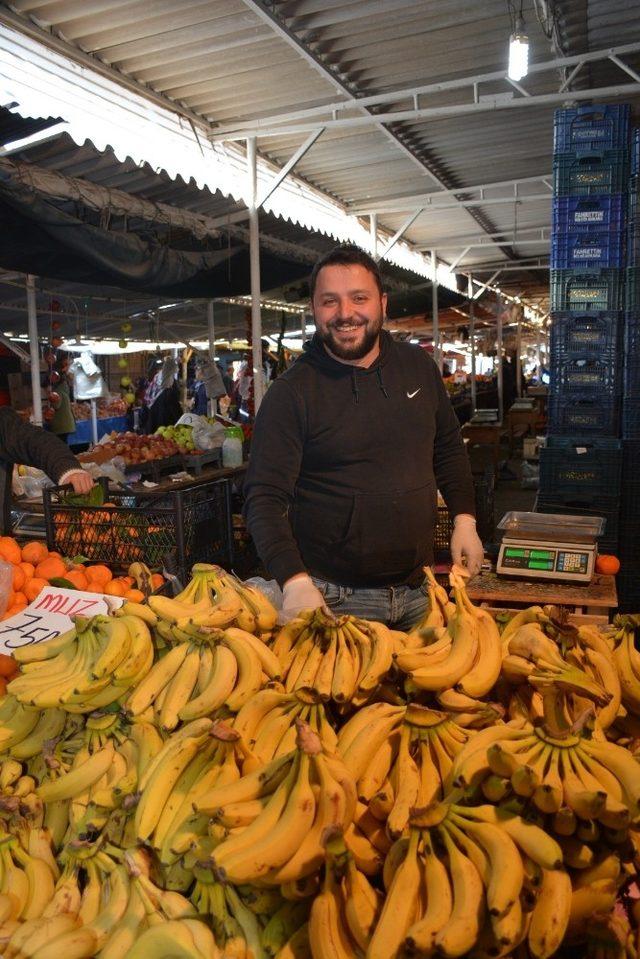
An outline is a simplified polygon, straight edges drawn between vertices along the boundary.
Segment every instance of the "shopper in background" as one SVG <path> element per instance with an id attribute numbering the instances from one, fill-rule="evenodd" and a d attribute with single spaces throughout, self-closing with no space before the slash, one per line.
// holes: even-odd
<path id="1" fill-rule="evenodd" d="M 208 400 L 207 393 L 204 381 L 204 371 L 202 365 L 196 363 L 195 378 L 193 389 L 193 405 L 192 409 L 195 414 L 199 415 L 206 416 L 208 411 Z"/>
<path id="2" fill-rule="evenodd" d="M 58 376 L 54 389 L 50 394 L 50 403 L 54 411 L 54 416 L 49 420 L 48 429 L 66 444 L 69 436 L 76 432 L 76 422 L 71 405 L 71 382 L 68 370 L 70 364 L 67 356 L 59 358 L 56 362 L 54 369 Z"/>
<path id="3" fill-rule="evenodd" d="M 475 498 L 469 463 L 456 419 L 437 366 L 423 349 L 396 341 L 382 328 L 387 304 L 376 262 L 362 250 L 349 246 L 335 249 L 316 264 L 311 276 L 310 289 L 316 332 L 300 358 L 270 386 L 257 417 L 245 487 L 247 524 L 262 561 L 284 590 L 282 619 L 291 619 L 299 610 L 327 605 L 333 611 L 377 619 L 402 630 L 413 626 L 427 609 L 423 565 L 433 562 L 433 544 L 439 488 L 455 521 L 450 550 L 455 563 L 465 562 L 472 575 L 482 566 L 483 549 L 475 527 Z"/>
<path id="4" fill-rule="evenodd" d="M 153 376 L 145 394 L 145 403 L 147 411 L 144 427 L 146 434 L 155 433 L 159 426 L 174 425 L 181 415 L 182 411 L 180 404 L 176 379 L 178 366 L 176 361 L 173 357 L 167 356 Z"/>
<path id="5" fill-rule="evenodd" d="M 42 469 L 56 485 L 70 484 L 76 493 L 88 493 L 94 484 L 92 477 L 80 467 L 78 462 L 67 446 L 60 438 L 40 428 L 24 422 L 10 407 L 0 407 L 0 506 L 2 511 L 1 524 L 3 534 L 11 533 L 10 501 L 12 473 L 14 464 L 21 464 Z"/>

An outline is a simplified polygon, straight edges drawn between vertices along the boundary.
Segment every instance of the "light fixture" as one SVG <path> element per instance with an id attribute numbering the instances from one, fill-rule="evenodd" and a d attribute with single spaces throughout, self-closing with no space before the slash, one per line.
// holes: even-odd
<path id="1" fill-rule="evenodd" d="M 507 77 L 512 80 L 518 81 L 525 77 L 528 72 L 529 42 L 525 30 L 524 18 L 520 14 L 515 21 L 515 29 L 510 38 Z"/>

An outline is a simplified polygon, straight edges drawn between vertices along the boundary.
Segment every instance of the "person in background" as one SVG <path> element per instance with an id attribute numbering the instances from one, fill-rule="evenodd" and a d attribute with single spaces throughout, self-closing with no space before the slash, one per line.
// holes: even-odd
<path id="1" fill-rule="evenodd" d="M 301 357 L 268 388 L 256 419 L 250 459 L 244 486 L 246 523 L 265 567 L 283 588 L 282 620 L 290 619 L 303 609 L 327 606 L 337 614 L 347 613 L 384 622 L 398 629 L 409 629 L 424 616 L 427 604 L 423 567 L 433 562 L 434 533 L 437 517 L 437 489 L 441 491 L 454 522 L 450 553 L 455 563 L 465 562 L 472 576 L 482 567 L 483 546 L 476 532 L 474 486 L 457 419 L 434 360 L 418 347 L 396 341 L 382 328 L 387 307 L 378 265 L 368 254 L 354 246 L 337 247 L 317 263 L 310 278 L 310 291 L 316 331 Z"/>
<path id="2" fill-rule="evenodd" d="M 193 388 L 193 403 L 192 412 L 198 415 L 206 416 L 208 411 L 208 400 L 207 393 L 204 381 L 204 372 L 202 364 L 196 364 L 195 375 L 195 380 Z"/>
<path id="3" fill-rule="evenodd" d="M 0 507 L 2 511 L 1 525 L 3 534 L 9 534 L 11 530 L 11 483 L 14 465 L 19 464 L 40 468 L 57 485 L 70 484 L 75 492 L 81 494 L 88 493 L 94 484 L 92 477 L 80 465 L 65 443 L 58 437 L 40 428 L 24 422 L 10 407 L 0 407 Z"/>
<path id="4" fill-rule="evenodd" d="M 48 425 L 50 431 L 66 443 L 68 439 L 76 430 L 76 421 L 71 406 L 71 384 L 68 370 L 70 365 L 68 357 L 62 357 L 57 360 L 54 368 L 59 378 L 51 394 L 50 403 L 54 410 L 54 414 Z"/>
<path id="5" fill-rule="evenodd" d="M 174 425 L 181 415 L 182 411 L 179 400 L 177 383 L 176 379 L 178 366 L 174 357 L 166 356 L 160 367 L 153 376 L 145 394 L 145 403 L 148 412 L 144 426 L 146 434 L 154 434 L 159 426 Z"/>

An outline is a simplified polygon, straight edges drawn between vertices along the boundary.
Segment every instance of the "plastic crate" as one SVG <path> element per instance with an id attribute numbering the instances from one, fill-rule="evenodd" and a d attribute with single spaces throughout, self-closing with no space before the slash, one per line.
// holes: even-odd
<path id="1" fill-rule="evenodd" d="M 587 495 L 595 500 L 601 497 L 616 496 L 620 493 L 622 474 L 622 443 L 619 439 L 607 438 L 559 437 L 549 436 L 545 447 L 540 449 L 540 494 L 553 495 L 558 491 L 565 495 L 575 494 L 581 496 Z"/>
<path id="2" fill-rule="evenodd" d="M 589 151 L 606 149 L 624 150 L 628 148 L 629 136 L 629 105 L 624 103 L 612 105 L 600 104 L 579 106 L 572 108 L 556 110 L 554 114 L 554 153 L 559 154 L 574 151 Z"/>
<path id="3" fill-rule="evenodd" d="M 55 487 L 44 490 L 43 498 L 46 533 L 48 547 L 70 557 L 81 554 L 91 562 L 105 563 L 114 568 L 123 568 L 136 561 L 143 561 L 152 567 L 164 567 L 185 580 L 194 562 L 219 562 L 231 568 L 233 562 L 231 517 L 229 484 L 225 480 L 191 485 L 179 489 L 166 491 L 109 491 L 109 507 L 72 506 L 64 501 L 69 487 Z"/>
<path id="4" fill-rule="evenodd" d="M 628 397 L 624 396 L 622 407 L 621 432 L 623 440 L 636 441 L 640 441 L 640 397 Z"/>
<path id="5" fill-rule="evenodd" d="M 495 532 L 495 475 L 492 469 L 487 469 L 482 474 L 473 476 L 475 498 L 476 526 L 479 537 L 485 543 L 491 542 Z M 453 531 L 453 521 L 446 506 L 437 507 L 437 519 L 434 537 L 434 549 L 436 556 L 449 552 L 451 536 Z"/>
<path id="6" fill-rule="evenodd" d="M 624 308 L 629 313 L 640 313 L 640 267 L 630 267 L 625 272 L 625 285 Z"/>
<path id="7" fill-rule="evenodd" d="M 622 232 L 624 228 L 627 202 L 626 194 L 583 196 L 564 196 L 554 198 L 552 210 L 552 233 L 582 234 L 594 231 L 609 231 L 613 233 Z"/>
<path id="8" fill-rule="evenodd" d="M 628 151 L 611 150 L 594 153 L 580 154 L 570 154 L 555 156 L 553 162 L 553 192 L 555 197 L 574 196 L 590 196 L 600 194 L 619 194 L 627 190 L 629 174 Z"/>
<path id="9" fill-rule="evenodd" d="M 629 267 L 636 267 L 640 266 L 640 218 L 636 215 L 633 219 L 629 221 L 628 227 L 626 233 L 626 262 Z"/>
<path id="10" fill-rule="evenodd" d="M 619 362 L 613 353 L 598 357 L 590 353 L 581 355 L 577 354 L 564 358 L 556 359 L 551 368 L 551 391 L 567 397 L 576 394 L 582 396 L 591 395 L 603 398 L 617 395 L 620 387 L 620 377 Z"/>
<path id="11" fill-rule="evenodd" d="M 640 129 L 635 127 L 632 131 L 631 162 L 631 175 L 634 176 L 640 173 Z"/>
<path id="12" fill-rule="evenodd" d="M 551 265 L 552 269 L 603 268 L 622 268 L 625 264 L 625 238 L 623 232 L 608 232 L 604 231 L 581 234 L 556 233 L 552 236 L 551 249 Z"/>
<path id="13" fill-rule="evenodd" d="M 640 548 L 637 537 L 640 530 L 640 511 L 639 507 L 640 497 L 640 441 L 623 443 L 623 451 L 621 510 L 622 532 L 629 531 L 629 546 L 636 554 L 640 564 Z"/>
<path id="14" fill-rule="evenodd" d="M 619 538 L 619 505 L 617 499 L 611 498 L 595 503 L 586 499 L 555 496 L 550 497 L 539 493 L 535 501 L 534 511 L 543 513 L 577 515 L 598 516 L 603 517 L 606 521 L 603 535 L 597 539 L 600 552 L 617 553 Z"/>
<path id="15" fill-rule="evenodd" d="M 626 352 L 624 358 L 623 396 L 624 402 L 628 399 L 640 398 L 640 355 L 630 352 Z"/>
<path id="16" fill-rule="evenodd" d="M 601 397 L 596 394 L 583 395 L 577 394 L 565 395 L 559 393 L 551 395 L 549 403 L 548 430 L 549 435 L 575 435 L 582 434 L 586 437 L 618 437 L 620 430 L 620 397 Z"/>
<path id="17" fill-rule="evenodd" d="M 617 311 L 623 308 L 624 278 L 624 271 L 618 269 L 574 270 L 550 270 L 550 296 L 552 312 L 587 312 L 591 311 L 606 312 Z"/>
<path id="18" fill-rule="evenodd" d="M 620 346 L 622 324 L 619 312 L 611 312 L 580 314 L 568 312 L 552 314 L 550 345 L 551 362 L 560 361 L 571 356 L 589 354 L 599 356 L 616 354 Z"/>

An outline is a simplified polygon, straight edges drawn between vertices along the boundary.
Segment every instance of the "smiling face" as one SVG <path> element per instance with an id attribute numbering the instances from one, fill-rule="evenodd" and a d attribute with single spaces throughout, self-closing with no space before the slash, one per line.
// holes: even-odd
<path id="1" fill-rule="evenodd" d="M 379 337 L 386 311 L 386 294 L 381 294 L 373 274 L 360 264 L 340 265 L 332 264 L 322 268 L 318 274 L 312 304 L 317 333 L 330 355 L 343 362 L 354 365 L 368 365 L 377 357 L 379 350 Z"/>

